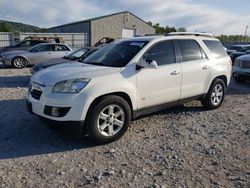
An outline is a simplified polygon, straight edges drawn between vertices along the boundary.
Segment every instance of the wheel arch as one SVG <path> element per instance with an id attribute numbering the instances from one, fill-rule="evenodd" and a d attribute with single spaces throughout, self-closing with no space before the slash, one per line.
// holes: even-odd
<path id="1" fill-rule="evenodd" d="M 15 56 L 11 59 L 11 64 L 13 64 L 13 61 L 17 58 L 24 58 L 27 62 L 27 66 L 29 64 L 28 60 L 25 56 L 19 55 Z"/>

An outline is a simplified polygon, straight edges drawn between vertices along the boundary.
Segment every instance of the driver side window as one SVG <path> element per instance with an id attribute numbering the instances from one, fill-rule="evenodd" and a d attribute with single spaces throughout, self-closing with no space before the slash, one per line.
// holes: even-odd
<path id="1" fill-rule="evenodd" d="M 155 60 L 159 66 L 163 65 L 172 64 L 176 62 L 175 60 L 175 56 L 174 49 L 172 41 L 168 40 L 169 41 L 163 41 L 156 44 L 146 52 L 143 56 L 144 59 L 147 60 Z"/>

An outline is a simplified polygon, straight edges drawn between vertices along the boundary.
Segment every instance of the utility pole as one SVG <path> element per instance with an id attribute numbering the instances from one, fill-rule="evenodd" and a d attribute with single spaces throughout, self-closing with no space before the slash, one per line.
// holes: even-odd
<path id="1" fill-rule="evenodd" d="M 246 25 L 244 37 L 244 42 L 248 42 L 246 41 L 247 33 L 248 25 L 247 27 Z"/>

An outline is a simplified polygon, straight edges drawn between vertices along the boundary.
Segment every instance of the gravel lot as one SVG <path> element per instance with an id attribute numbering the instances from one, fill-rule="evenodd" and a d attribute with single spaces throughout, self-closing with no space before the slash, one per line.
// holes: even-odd
<path id="1" fill-rule="evenodd" d="M 97 146 L 87 140 L 81 140 L 77 134 L 69 127 L 58 127 L 54 129 L 49 128 L 36 117 L 28 113 L 25 106 L 25 98 L 27 90 L 28 81 L 30 77 L 29 69 L 18 70 L 5 68 L 0 64 L 0 176 L 0 187 L 163 187 L 250 187 L 250 83 L 242 84 L 236 84 L 232 81 L 224 103 L 218 110 L 205 111 L 199 102 L 195 101 L 148 116 L 142 117 L 134 121 L 124 137 L 117 141 L 107 145 Z"/>

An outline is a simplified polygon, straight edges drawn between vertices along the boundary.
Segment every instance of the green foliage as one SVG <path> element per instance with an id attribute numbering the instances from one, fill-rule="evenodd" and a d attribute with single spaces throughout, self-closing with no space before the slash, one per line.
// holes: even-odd
<path id="1" fill-rule="evenodd" d="M 248 36 L 244 37 L 246 36 L 240 35 L 221 35 L 216 37 L 222 42 L 250 42 L 250 37 Z"/>
<path id="2" fill-rule="evenodd" d="M 41 29 L 38 27 L 34 26 L 21 23 L 6 21 L 0 20 L 0 32 L 40 32 Z"/>
<path id="3" fill-rule="evenodd" d="M 156 31 L 156 34 L 166 34 L 172 32 L 176 32 L 177 30 L 181 32 L 185 32 L 186 30 L 186 28 L 182 27 L 181 27 L 178 29 L 174 27 L 166 26 L 164 27 L 159 25 L 161 24 L 157 23 L 154 25 L 153 24 L 151 21 L 148 21 L 148 24 L 154 27 Z"/>

